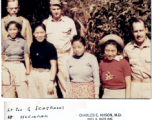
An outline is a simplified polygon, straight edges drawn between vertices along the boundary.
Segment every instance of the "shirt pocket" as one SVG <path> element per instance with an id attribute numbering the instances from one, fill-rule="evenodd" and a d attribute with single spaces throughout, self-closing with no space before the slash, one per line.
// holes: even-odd
<path id="1" fill-rule="evenodd" d="M 47 27 L 46 30 L 46 36 L 47 40 L 51 41 L 53 37 L 53 30 Z"/>
<path id="2" fill-rule="evenodd" d="M 61 29 L 61 32 L 63 37 L 67 37 L 71 35 L 72 29 L 70 28 L 65 28 L 65 27 Z"/>
<path id="3" fill-rule="evenodd" d="M 130 66 L 131 65 L 137 65 L 138 60 L 136 59 L 129 59 Z"/>
<path id="4" fill-rule="evenodd" d="M 145 62 L 146 63 L 151 63 L 151 58 L 150 57 L 146 57 Z"/>
<path id="5" fill-rule="evenodd" d="M 48 26 L 46 29 L 46 34 L 48 35 L 53 33 L 53 29 L 50 29 Z"/>
<path id="6" fill-rule="evenodd" d="M 145 60 L 145 64 L 144 65 L 146 70 L 149 74 L 150 76 L 151 72 L 151 60 L 150 56 L 148 57 L 146 57 Z"/>
<path id="7" fill-rule="evenodd" d="M 131 50 L 129 56 L 128 54 L 129 59 L 133 59 L 133 60 L 139 57 L 138 54 L 138 52 L 134 51 L 131 52 Z"/>

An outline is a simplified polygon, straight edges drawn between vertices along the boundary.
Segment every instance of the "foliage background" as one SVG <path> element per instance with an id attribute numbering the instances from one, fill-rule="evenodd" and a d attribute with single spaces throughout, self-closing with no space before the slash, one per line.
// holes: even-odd
<path id="1" fill-rule="evenodd" d="M 129 41 L 133 40 L 133 36 L 131 35 L 130 26 L 129 22 L 131 17 L 142 17 L 146 22 L 149 31 L 148 36 L 151 40 L 151 0 L 63 0 L 63 1 L 68 3 L 63 5 L 63 14 L 68 16 L 74 20 L 76 25 L 77 31 L 77 32 L 85 38 L 87 45 L 87 51 L 93 54 L 97 57 L 99 63 L 103 58 L 102 50 L 98 44 L 99 40 L 101 40 L 105 35 L 113 33 L 119 35 L 123 40 L 126 45 Z M 48 17 L 50 13 L 49 6 L 49 0 L 19 0 L 20 8 L 19 14 L 24 17 L 28 19 L 31 25 L 32 26 L 36 21 L 41 22 Z M 7 2 L 7 0 L 2 0 L 1 3 L 1 13 L 2 17 L 6 16 L 8 14 L 6 10 Z M 103 95 L 102 90 L 100 90 L 100 97 Z M 59 93 L 59 97 L 61 96 L 62 97 L 60 91 Z"/>
<path id="2" fill-rule="evenodd" d="M 151 0 L 63 0 L 63 1 L 68 3 L 63 5 L 63 14 L 68 16 L 73 19 L 74 19 L 78 33 L 82 35 L 86 40 L 87 44 L 87 51 L 93 54 L 97 57 L 99 61 L 103 59 L 103 57 L 101 53 L 101 48 L 97 45 L 99 41 L 103 37 L 106 35 L 111 33 L 116 34 L 123 38 L 125 44 L 134 39 L 130 32 L 130 28 L 129 19 L 132 17 L 142 17 L 146 22 L 149 32 L 147 37 L 151 38 Z M 37 21 L 42 21 L 48 17 L 50 13 L 49 6 L 49 0 L 19 0 L 20 7 L 20 11 L 19 14 L 23 16 L 29 20 L 31 25 L 32 25 Z M 6 16 L 7 14 L 6 8 L 7 2 L 7 0 L 2 0 L 2 17 Z"/>

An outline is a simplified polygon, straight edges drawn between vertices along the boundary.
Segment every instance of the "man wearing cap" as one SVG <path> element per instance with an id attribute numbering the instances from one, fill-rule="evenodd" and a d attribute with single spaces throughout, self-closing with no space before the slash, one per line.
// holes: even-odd
<path id="1" fill-rule="evenodd" d="M 66 68 L 66 62 L 70 55 L 70 54 L 72 55 L 73 53 L 71 47 L 71 41 L 74 35 L 77 35 L 76 29 L 74 21 L 70 18 L 66 16 L 61 15 L 62 13 L 62 2 L 59 0 L 51 0 L 50 3 L 50 11 L 52 15 L 49 16 L 47 20 L 46 18 L 43 22 L 45 24 L 46 28 L 47 40 L 55 46 L 57 50 L 58 60 L 58 72 L 59 86 L 61 90 L 64 99 L 66 96 L 66 72 L 65 74 Z"/>
<path id="2" fill-rule="evenodd" d="M 30 24 L 28 20 L 21 16 L 18 16 L 19 8 L 20 7 L 18 3 L 18 0 L 7 0 L 7 6 L 6 8 L 9 14 L 7 16 L 3 17 L 1 23 L 2 23 L 1 26 L 2 24 L 1 29 L 1 39 L 2 41 L 7 39 L 8 35 L 8 33 L 5 29 L 5 22 L 7 19 L 11 19 L 11 17 L 17 17 L 23 21 L 22 26 L 22 28 L 21 33 L 24 38 L 27 42 L 28 47 L 29 49 L 32 42 L 32 33 Z"/>
<path id="3" fill-rule="evenodd" d="M 129 42 L 125 47 L 123 52 L 123 56 L 127 59 L 128 59 L 131 67 L 132 73 L 131 91 L 131 98 L 151 98 L 151 72 L 150 68 L 151 64 L 150 50 L 151 42 L 147 36 L 146 37 L 146 32 L 147 34 L 148 30 L 144 21 L 140 18 L 135 18 L 132 20 L 131 27 L 131 31 L 134 37 L 134 41 Z"/>

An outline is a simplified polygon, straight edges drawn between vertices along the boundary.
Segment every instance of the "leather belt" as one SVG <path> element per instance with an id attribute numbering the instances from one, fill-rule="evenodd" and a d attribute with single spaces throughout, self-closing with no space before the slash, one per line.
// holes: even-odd
<path id="1" fill-rule="evenodd" d="M 139 82 L 146 83 L 150 83 L 151 81 L 151 79 L 133 79 L 132 82 Z"/>
<path id="2" fill-rule="evenodd" d="M 4 61 L 7 62 L 18 64 L 23 62 L 21 61 Z"/>
<path id="3" fill-rule="evenodd" d="M 34 71 L 43 72 L 49 72 L 50 70 L 50 69 L 38 68 L 33 68 Z"/>
<path id="4" fill-rule="evenodd" d="M 66 50 L 57 50 L 57 53 L 63 54 L 64 53 L 69 53 L 70 51 L 70 49 Z"/>

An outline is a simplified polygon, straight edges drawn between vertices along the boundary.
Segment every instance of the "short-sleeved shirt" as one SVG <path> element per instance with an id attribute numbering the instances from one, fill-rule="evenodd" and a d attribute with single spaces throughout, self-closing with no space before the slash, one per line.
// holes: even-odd
<path id="1" fill-rule="evenodd" d="M 125 47 L 123 52 L 123 56 L 127 58 L 129 61 L 131 67 L 132 73 L 132 79 L 147 79 L 151 78 L 151 57 L 150 50 L 151 52 L 150 48 L 151 49 L 150 47 L 151 41 L 147 38 L 145 43 L 144 44 L 142 48 L 141 48 L 137 45 L 135 41 L 132 41 L 128 43 Z"/>
<path id="2" fill-rule="evenodd" d="M 3 41 L 2 42 L 1 46 L 2 48 L 2 55 L 5 55 L 5 61 L 24 61 L 24 54 L 28 54 L 29 52 L 28 53 L 28 48 L 27 44 L 25 40 L 21 38 L 16 38 L 16 40 L 10 39 L 9 38 Z"/>
<path id="3" fill-rule="evenodd" d="M 44 23 L 46 27 L 47 41 L 51 43 L 55 46 L 57 50 L 61 50 L 65 51 L 70 49 L 71 47 L 71 40 L 72 40 L 74 35 L 77 35 L 76 29 L 74 21 L 70 18 L 66 16 L 61 16 L 61 18 L 57 22 L 52 19 L 52 16 L 48 16 L 50 17 L 42 22 Z"/>
<path id="4" fill-rule="evenodd" d="M 106 59 L 101 61 L 99 66 L 100 70 L 99 71 L 101 78 L 103 84 L 105 88 L 112 89 L 121 89 L 126 88 L 126 84 L 125 79 L 126 76 L 131 76 L 131 71 L 130 66 L 127 60 L 123 59 L 121 59 L 118 61 L 114 59 L 111 61 L 109 61 Z"/>
<path id="5" fill-rule="evenodd" d="M 23 21 L 22 26 L 21 35 L 23 36 L 27 43 L 28 47 L 29 48 L 30 48 L 32 41 L 33 37 L 32 36 L 32 31 L 29 21 L 25 18 L 21 16 L 18 16 L 18 19 L 21 19 Z M 8 33 L 5 28 L 5 21 L 11 17 L 12 16 L 8 15 L 4 17 L 3 17 L 1 21 L 1 41 L 6 40 L 8 36 Z"/>
<path id="6" fill-rule="evenodd" d="M 32 66 L 35 68 L 40 68 L 49 69 L 51 68 L 50 61 L 51 60 L 57 60 L 57 53 L 55 48 L 53 44 L 50 43 L 45 40 L 44 41 L 40 43 L 36 42 L 34 42 L 31 44 L 30 51 L 30 57 L 32 61 Z"/>

